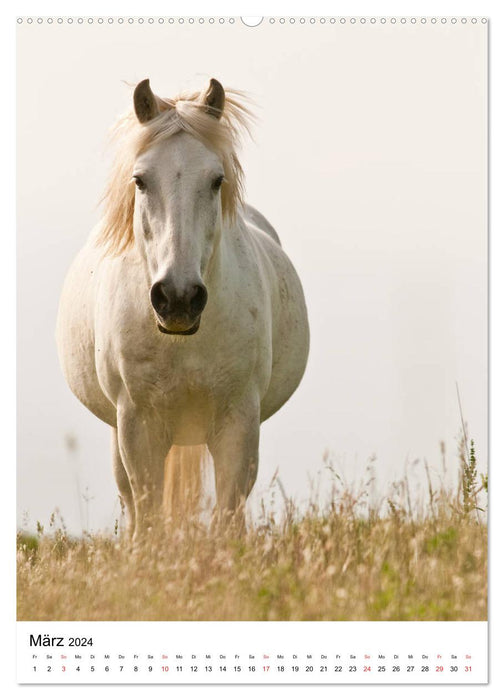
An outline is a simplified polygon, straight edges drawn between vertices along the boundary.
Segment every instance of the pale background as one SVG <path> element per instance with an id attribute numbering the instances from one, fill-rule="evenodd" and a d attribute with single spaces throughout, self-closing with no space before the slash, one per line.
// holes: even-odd
<path id="1" fill-rule="evenodd" d="M 119 512 L 109 456 L 109 430 L 75 400 L 61 377 L 53 339 L 59 293 L 67 267 L 100 214 L 97 206 L 107 175 L 106 130 L 130 102 L 130 91 L 122 81 L 134 83 L 148 76 L 158 94 L 170 96 L 187 86 L 198 86 L 211 76 L 250 93 L 260 106 L 254 144 L 246 141 L 242 154 L 249 200 L 273 222 L 304 284 L 311 324 L 312 344 L 308 368 L 302 385 L 288 404 L 262 427 L 260 475 L 251 499 L 270 501 L 269 483 L 277 467 L 286 493 L 301 502 L 309 496 L 310 482 L 321 480 L 321 492 L 330 485 L 322 455 L 327 450 L 348 482 L 360 479 L 374 454 L 375 496 L 385 493 L 391 481 L 402 476 L 407 459 L 412 482 L 422 489 L 424 459 L 442 474 L 439 441 L 446 441 L 448 478 L 455 478 L 460 419 L 456 388 L 458 382 L 465 418 L 475 442 L 481 470 L 486 470 L 487 399 L 486 98 L 486 26 L 482 24 L 389 25 L 270 25 L 266 19 L 259 27 L 194 25 L 21 25 L 18 35 L 18 523 L 31 528 L 58 507 L 71 530 L 111 528 Z M 64 439 L 69 435 L 77 437 L 78 451 L 69 453 Z"/>

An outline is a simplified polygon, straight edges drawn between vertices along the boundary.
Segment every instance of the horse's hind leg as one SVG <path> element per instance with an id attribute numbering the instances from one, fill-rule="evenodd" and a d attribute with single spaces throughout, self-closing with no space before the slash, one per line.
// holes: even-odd
<path id="1" fill-rule="evenodd" d="M 258 468 L 259 426 L 260 424 L 258 402 L 252 399 L 236 408 L 225 416 L 215 432 L 208 441 L 208 446 L 214 460 L 217 507 L 220 520 L 225 523 L 232 521 L 241 531 L 245 526 L 245 502 L 256 480 Z"/>
<path id="2" fill-rule="evenodd" d="M 126 509 L 128 521 L 128 533 L 132 537 L 135 527 L 135 510 L 132 490 L 128 475 L 125 469 L 120 455 L 118 441 L 118 434 L 116 428 L 112 428 L 112 457 L 114 474 L 119 491 L 122 506 Z"/>

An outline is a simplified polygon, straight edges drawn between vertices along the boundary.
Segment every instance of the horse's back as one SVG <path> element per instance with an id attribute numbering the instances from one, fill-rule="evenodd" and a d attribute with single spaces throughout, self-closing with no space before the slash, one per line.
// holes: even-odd
<path id="1" fill-rule="evenodd" d="M 244 204 L 244 216 L 246 223 L 250 223 L 271 237 L 277 244 L 281 246 L 281 243 L 277 232 L 263 214 L 249 204 Z"/>

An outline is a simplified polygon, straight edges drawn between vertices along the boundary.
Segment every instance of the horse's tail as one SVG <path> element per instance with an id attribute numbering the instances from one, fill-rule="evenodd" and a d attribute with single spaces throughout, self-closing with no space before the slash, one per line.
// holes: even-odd
<path id="1" fill-rule="evenodd" d="M 209 454 L 206 445 L 184 446 L 173 445 L 165 460 L 165 472 L 163 501 L 165 514 L 175 524 L 181 520 L 196 514 L 201 504 L 203 479 L 202 470 L 209 462 Z"/>

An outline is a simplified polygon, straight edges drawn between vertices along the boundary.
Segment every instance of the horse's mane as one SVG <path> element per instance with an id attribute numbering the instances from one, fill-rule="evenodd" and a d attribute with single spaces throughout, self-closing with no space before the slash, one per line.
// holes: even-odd
<path id="1" fill-rule="evenodd" d="M 221 191 L 223 217 L 232 220 L 243 200 L 243 172 L 236 153 L 242 130 L 250 131 L 251 112 L 244 103 L 246 96 L 242 92 L 226 88 L 224 109 L 220 120 L 210 115 L 200 100 L 200 93 L 181 94 L 172 99 L 162 99 L 162 113 L 142 125 L 132 109 L 120 118 L 112 129 L 112 135 L 117 144 L 117 151 L 109 182 L 104 195 L 104 215 L 96 243 L 105 247 L 109 254 L 118 254 L 126 250 L 133 242 L 133 222 L 135 187 L 132 178 L 134 162 L 138 156 L 160 140 L 167 138 L 181 131 L 187 132 L 202 142 L 222 158 L 225 176 Z"/>

